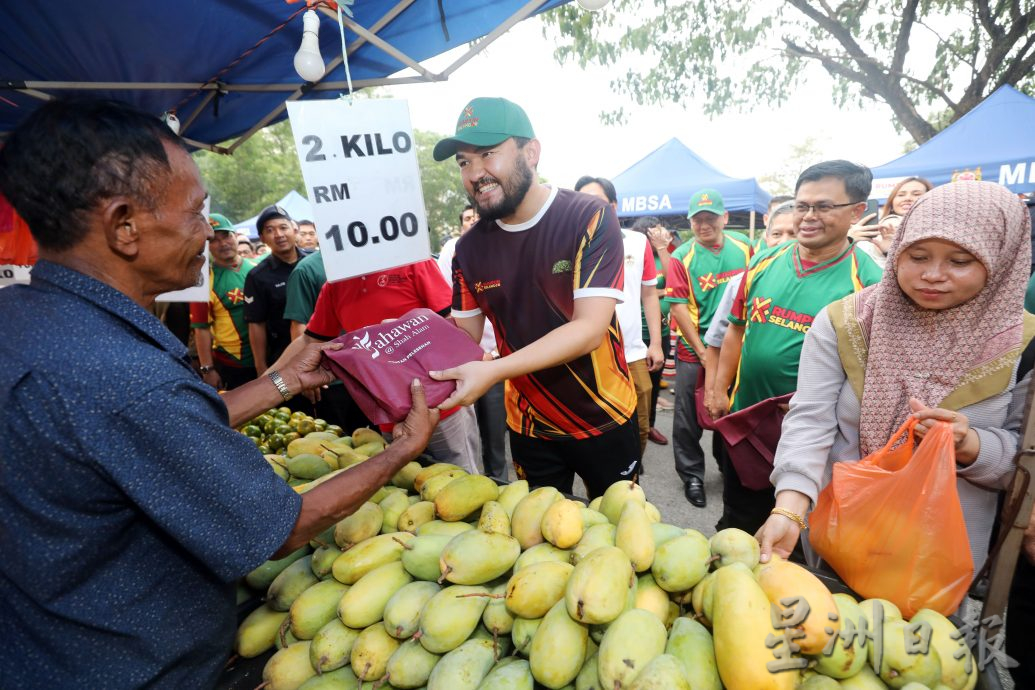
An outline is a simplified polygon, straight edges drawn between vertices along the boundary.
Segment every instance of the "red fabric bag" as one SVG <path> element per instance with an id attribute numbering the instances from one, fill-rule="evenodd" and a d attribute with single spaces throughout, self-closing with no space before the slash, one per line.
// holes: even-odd
<path id="1" fill-rule="evenodd" d="M 779 406 L 787 404 L 793 395 L 792 393 L 761 401 L 749 407 L 727 415 L 713 421 L 713 427 L 723 438 L 730 459 L 743 486 L 753 490 L 771 489 L 770 476 L 772 471 L 775 453 L 781 434 L 783 417 L 787 413 Z"/>
<path id="2" fill-rule="evenodd" d="M 323 351 L 323 364 L 338 377 L 370 421 L 380 425 L 401 422 L 412 407 L 410 385 L 414 378 L 420 379 L 424 387 L 428 406 L 434 407 L 440 404 L 455 391 L 455 381 L 437 381 L 430 378 L 428 371 L 446 369 L 483 358 L 484 352 L 466 333 L 429 309 L 421 308 L 411 310 L 398 319 L 352 331 L 333 340 L 345 346 L 338 351 Z"/>
<path id="3" fill-rule="evenodd" d="M 885 447 L 857 462 L 835 462 L 831 482 L 823 489 L 809 518 L 811 546 L 829 563 L 846 584 L 865 598 L 886 598 L 898 606 L 906 620 L 924 607 L 949 615 L 957 609 L 972 582 L 973 564 L 964 518 L 957 491 L 954 440 L 951 425 L 938 422 L 914 449 L 915 419 L 911 418 L 896 432 Z"/>

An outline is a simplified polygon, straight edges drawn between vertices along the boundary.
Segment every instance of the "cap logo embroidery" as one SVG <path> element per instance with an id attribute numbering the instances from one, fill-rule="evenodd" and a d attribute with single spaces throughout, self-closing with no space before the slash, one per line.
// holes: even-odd
<path id="1" fill-rule="evenodd" d="M 713 203 L 708 194 L 703 194 L 698 202 L 698 206 L 709 206 Z"/>
<path id="2" fill-rule="evenodd" d="M 209 222 L 210 226 L 214 228 L 218 227 L 219 223 L 213 218 L 209 218 Z"/>

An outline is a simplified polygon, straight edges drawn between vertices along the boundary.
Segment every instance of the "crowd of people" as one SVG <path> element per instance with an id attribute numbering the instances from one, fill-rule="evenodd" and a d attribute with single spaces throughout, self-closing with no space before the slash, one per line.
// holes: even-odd
<path id="1" fill-rule="evenodd" d="M 801 172 L 791 196 L 772 198 L 759 238 L 728 227 L 731 216 L 718 189 L 693 190 L 684 241 L 654 216 L 620 227 L 615 186 L 603 177 L 583 176 L 572 191 L 538 181 L 541 145 L 523 108 L 503 98 L 475 98 L 461 111 L 454 135 L 437 143 L 433 158 L 453 161 L 472 204 L 459 211 L 457 234 L 435 259 L 328 284 L 314 226 L 273 205 L 256 218 L 262 253 L 221 214 L 203 215 L 204 187 L 181 141 L 153 117 L 106 101 L 53 102 L 37 110 L 0 151 L 0 189 L 28 222 L 41 250 L 31 286 L 0 290 L 0 313 L 10 335 L 0 346 L 11 364 L 0 378 L 5 457 L 37 457 L 31 469 L 5 461 L 0 497 L 6 514 L 0 584 L 15 625 L 27 632 L 0 651 L 0 661 L 18 687 L 32 687 L 41 668 L 56 686 L 97 682 L 117 670 L 127 681 L 211 687 L 233 634 L 231 582 L 266 559 L 285 555 L 349 513 L 418 453 L 505 480 L 507 437 L 515 476 L 571 494 L 578 475 L 590 497 L 641 473 L 647 443 L 669 444 L 655 426 L 665 360 L 675 360 L 672 458 L 689 506 L 706 507 L 703 429 L 714 429 L 712 451 L 723 477 L 721 528 L 736 527 L 758 535 L 764 561 L 773 553 L 816 561 L 801 533 L 835 462 L 856 460 L 882 447 L 902 421 L 915 418 L 920 439 L 938 421 L 953 425 L 959 490 L 976 572 L 987 557 L 999 492 L 1009 483 L 1035 350 L 1035 318 L 1022 308 L 1031 266 L 1029 213 L 1015 195 L 992 183 L 962 182 L 935 187 L 917 177 L 900 182 L 876 218 L 865 214 L 872 181 L 869 169 L 843 160 L 822 161 Z M 281 403 L 350 429 L 370 424 L 343 386 L 319 366 L 319 355 L 339 334 L 391 319 L 420 306 L 449 318 L 483 348 L 484 358 L 428 375 L 457 385 L 436 411 L 427 409 L 419 381 L 412 385 L 413 408 L 404 422 L 381 429 L 396 439 L 385 452 L 300 497 L 271 473 L 251 443 L 231 428 Z M 195 284 L 206 251 L 210 258 L 210 300 L 190 306 L 197 374 L 184 348 L 148 311 L 157 294 Z M 1033 532 L 1017 580 L 1030 591 L 1035 550 Z M 48 437 L 40 429 L 64 428 L 73 414 L 80 420 L 65 435 Z M 1010 604 L 1021 620 L 1032 597 Z M 58 165 L 51 149 L 72 152 Z"/>

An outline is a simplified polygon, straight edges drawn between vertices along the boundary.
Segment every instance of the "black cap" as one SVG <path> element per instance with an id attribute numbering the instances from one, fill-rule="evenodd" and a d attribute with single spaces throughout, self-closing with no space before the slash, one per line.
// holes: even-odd
<path id="1" fill-rule="evenodd" d="M 290 221 L 291 217 L 283 208 L 278 205 L 271 205 L 262 210 L 257 219 L 256 224 L 256 230 L 261 235 L 266 222 L 272 219 L 283 218 Z"/>

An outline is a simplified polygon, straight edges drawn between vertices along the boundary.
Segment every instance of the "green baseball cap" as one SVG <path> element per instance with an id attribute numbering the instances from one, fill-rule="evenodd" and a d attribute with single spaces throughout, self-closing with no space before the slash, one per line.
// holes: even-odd
<path id="1" fill-rule="evenodd" d="M 704 189 L 697 192 L 691 197 L 689 205 L 688 218 L 691 218 L 698 213 L 702 211 L 707 211 L 722 216 L 726 211 L 723 199 L 720 193 L 714 189 Z"/>
<path id="2" fill-rule="evenodd" d="M 235 232 L 235 229 L 233 225 L 226 216 L 216 213 L 212 213 L 209 217 L 209 222 L 214 231 L 218 231 Z"/>
<path id="3" fill-rule="evenodd" d="M 471 100 L 461 113 L 457 121 L 455 136 L 439 141 L 434 147 L 433 156 L 436 161 L 443 161 L 455 155 L 458 147 L 464 144 L 480 147 L 496 145 L 511 137 L 535 138 L 532 126 L 524 110 L 516 104 L 504 98 L 491 98 L 481 97 Z"/>

